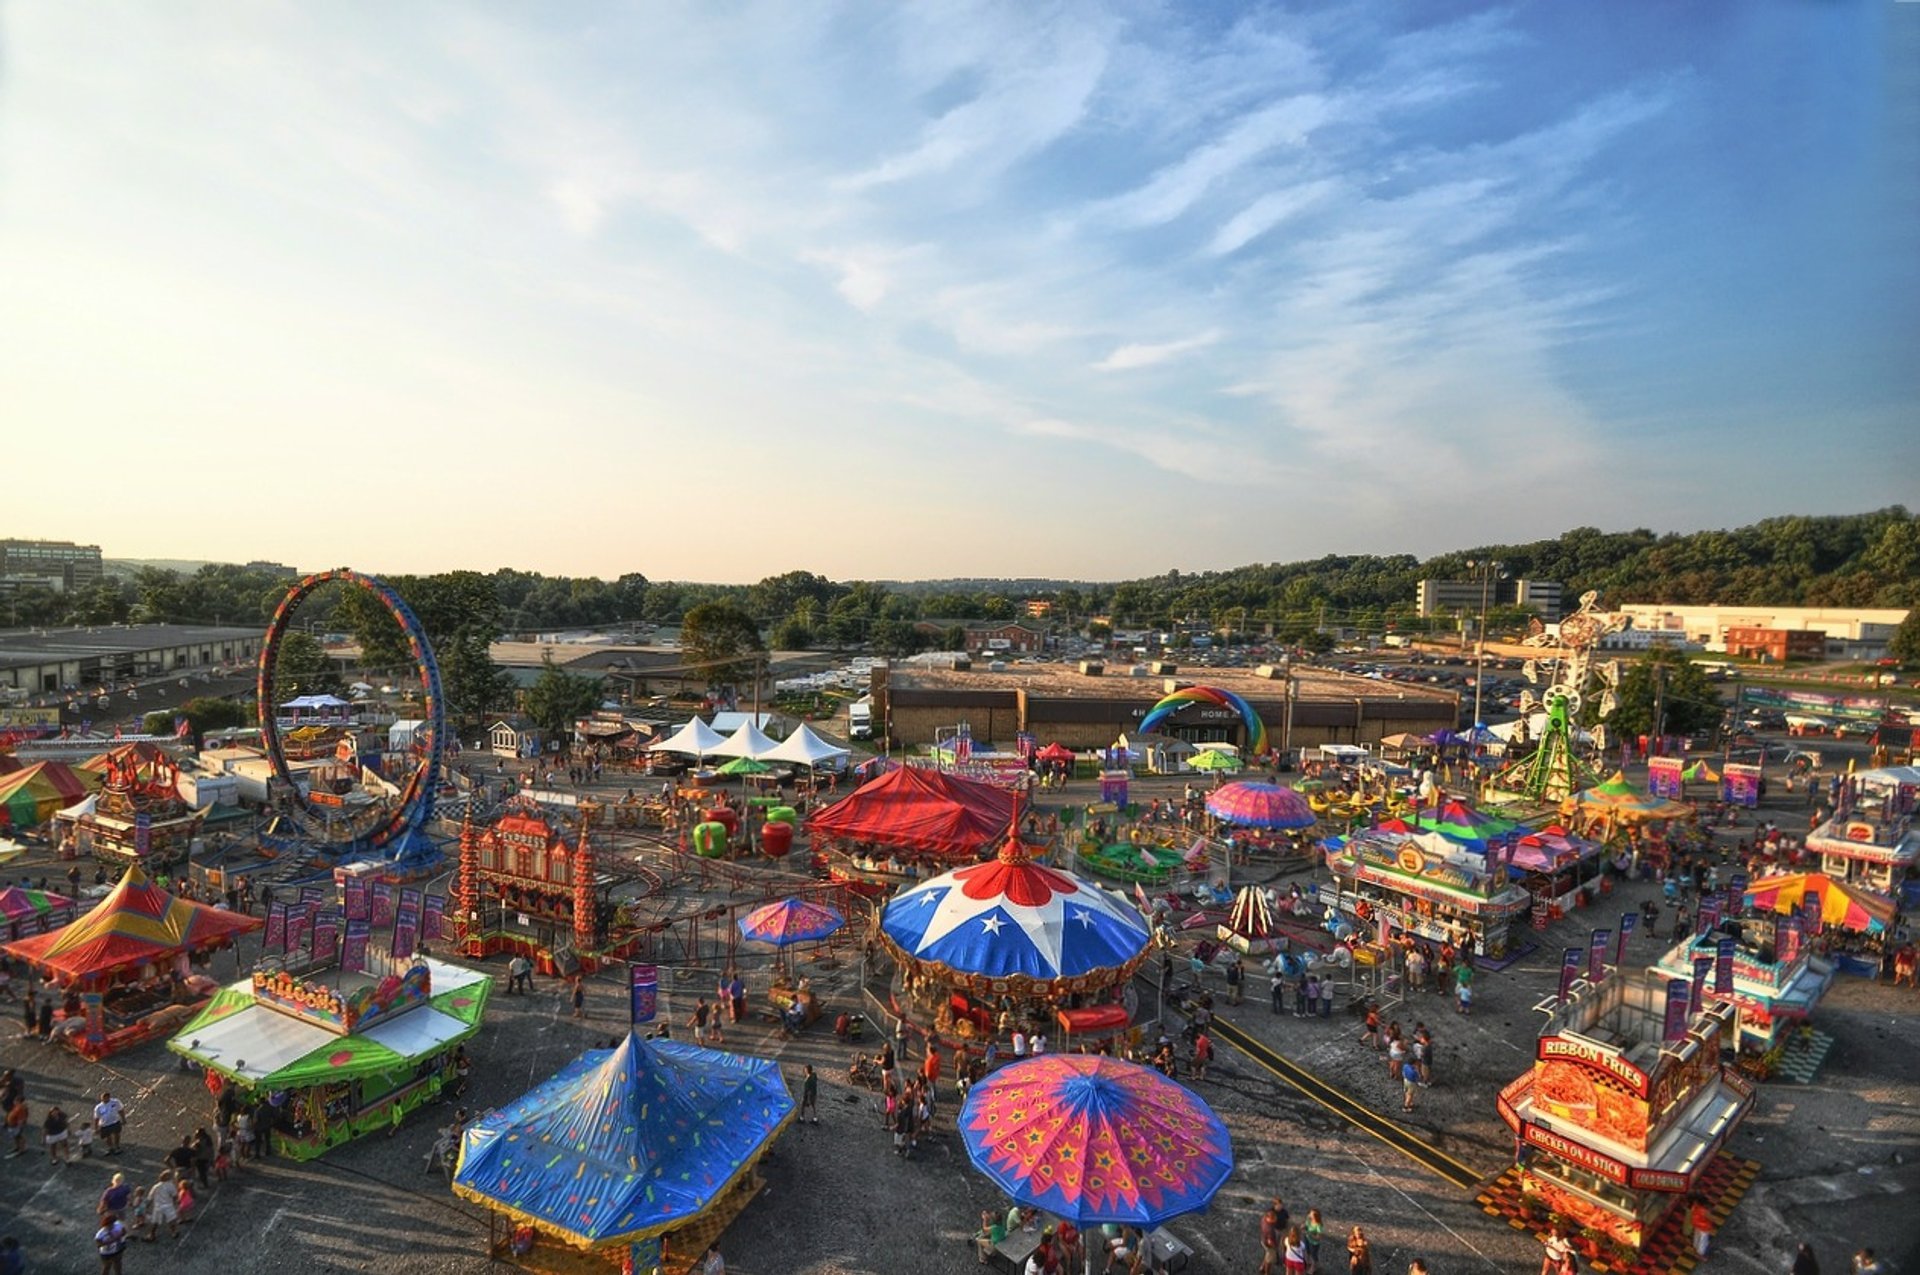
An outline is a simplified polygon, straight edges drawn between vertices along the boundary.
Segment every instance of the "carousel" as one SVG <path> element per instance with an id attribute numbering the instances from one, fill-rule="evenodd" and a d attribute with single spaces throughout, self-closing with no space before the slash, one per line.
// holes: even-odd
<path id="1" fill-rule="evenodd" d="M 891 1012 L 926 1035 L 977 1049 L 1013 1034 L 1058 1033 L 1062 1049 L 1068 1041 L 1109 1040 L 1133 1028 L 1133 1010 L 1126 984 L 1151 947 L 1151 934 L 1136 908 L 1079 875 L 1033 862 L 1029 845 L 1010 837 L 994 859 L 956 869 L 898 893 L 877 918 L 878 940 L 896 963 L 897 975 L 889 991 Z"/>

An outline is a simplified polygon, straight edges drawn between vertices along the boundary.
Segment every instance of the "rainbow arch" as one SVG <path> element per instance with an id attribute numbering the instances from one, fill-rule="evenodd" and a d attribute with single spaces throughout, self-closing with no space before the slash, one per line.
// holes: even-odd
<path id="1" fill-rule="evenodd" d="M 1152 731 L 1176 711 L 1189 703 L 1204 703 L 1233 710 L 1241 719 L 1246 728 L 1248 737 L 1247 752 L 1255 756 L 1266 753 L 1269 748 L 1268 733 L 1263 721 L 1248 701 L 1236 694 L 1216 687 L 1197 685 L 1183 688 L 1166 696 L 1153 705 L 1141 722 L 1139 729 L 1143 733 Z"/>

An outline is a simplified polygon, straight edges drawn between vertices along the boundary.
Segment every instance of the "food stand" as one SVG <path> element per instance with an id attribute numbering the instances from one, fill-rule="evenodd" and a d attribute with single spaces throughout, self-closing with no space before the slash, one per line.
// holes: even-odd
<path id="1" fill-rule="evenodd" d="M 1684 1221 L 1683 1201 L 1700 1190 L 1719 1152 L 1752 1105 L 1754 1092 L 1747 1081 L 1720 1065 L 1720 1047 L 1734 1029 L 1735 1007 L 1724 1001 L 1708 1001 L 1689 1014 L 1686 984 L 1616 969 L 1597 985 L 1581 983 L 1553 1011 L 1537 1042 L 1534 1066 L 1499 1092 L 1497 1110 L 1515 1136 L 1521 1195 L 1534 1208 L 1570 1221 L 1579 1230 L 1575 1242 L 1616 1269 L 1627 1269 L 1661 1229 Z"/>
<path id="2" fill-rule="evenodd" d="M 395 1126 L 404 1115 L 439 1098 L 455 1077 L 454 1050 L 478 1031 L 493 981 L 488 974 L 419 957 L 382 975 L 333 967 L 297 976 L 287 971 L 260 971 L 224 989 L 168 1043 L 169 1050 L 204 1067 L 216 1095 L 229 1083 L 269 1098 L 282 1111 L 272 1139 L 275 1151 L 297 1160 L 310 1160 L 348 1141 Z"/>
<path id="3" fill-rule="evenodd" d="M 1920 829 L 1914 826 L 1915 801 L 1920 795 L 1920 767 L 1907 766 L 1866 771 L 1840 780 L 1834 815 L 1809 834 L 1804 845 L 1808 854 L 1818 856 L 1818 866 L 1829 877 L 1897 898 L 1903 894 L 1920 857 Z"/>
<path id="4" fill-rule="evenodd" d="M 192 968 L 214 951 L 231 946 L 241 934 L 264 927 L 264 920 L 181 899 L 153 884 L 140 867 L 134 865 L 94 908 L 64 927 L 7 943 L 1 951 L 27 962 L 64 992 L 64 1001 L 55 1018 L 55 1038 L 94 1060 L 170 1031 L 207 1001 L 218 984 Z"/>
<path id="5" fill-rule="evenodd" d="M 1336 912 L 1350 918 L 1357 933 L 1366 934 L 1384 922 L 1388 927 L 1434 942 L 1445 942 L 1478 956 L 1499 960 L 1508 954 L 1514 921 L 1527 914 L 1533 901 L 1527 891 L 1505 880 L 1504 860 L 1490 869 L 1488 858 L 1453 844 L 1437 834 L 1399 834 L 1375 830 L 1326 841 L 1326 863 L 1334 879 L 1331 889 L 1322 887 L 1320 899 Z"/>
<path id="6" fill-rule="evenodd" d="M 1756 915 L 1745 917 L 1682 941 L 1665 952 L 1650 970 L 1661 979 L 1692 979 L 1696 958 L 1716 959 L 1720 940 L 1731 936 L 1735 940 L 1732 992 L 1717 992 L 1717 977 L 1709 973 L 1703 985 L 1702 996 L 1734 1005 L 1737 1015 L 1729 1041 L 1741 1056 L 1765 1060 L 1786 1046 L 1789 1032 L 1806 1021 L 1834 978 L 1834 963 L 1814 955 L 1812 945 L 1787 935 L 1787 919 Z"/>

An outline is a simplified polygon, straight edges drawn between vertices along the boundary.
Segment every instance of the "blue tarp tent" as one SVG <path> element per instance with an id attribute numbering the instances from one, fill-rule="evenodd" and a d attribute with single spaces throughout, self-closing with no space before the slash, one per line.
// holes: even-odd
<path id="1" fill-rule="evenodd" d="M 494 1208 L 582 1248 L 639 1241 L 686 1224 L 723 1196 L 753 1165 L 795 1110 L 777 1063 L 670 1041 L 648 1041 L 632 1033 L 616 1049 L 588 1051 L 551 1079 L 466 1130 L 453 1188 L 460 1196 Z"/>

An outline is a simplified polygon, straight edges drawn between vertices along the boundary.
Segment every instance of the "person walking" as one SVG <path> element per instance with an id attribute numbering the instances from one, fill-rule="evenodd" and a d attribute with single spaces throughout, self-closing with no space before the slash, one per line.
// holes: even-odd
<path id="1" fill-rule="evenodd" d="M 1282 1228 L 1280 1202 L 1275 1198 L 1260 1221 L 1260 1234 L 1262 1253 L 1259 1275 L 1272 1275 L 1279 1258 L 1280 1247 L 1284 1236 Z"/>
<path id="2" fill-rule="evenodd" d="M 1351 1229 L 1347 1243 L 1347 1249 L 1349 1260 L 1349 1275 L 1373 1275 L 1371 1245 L 1361 1226 L 1356 1224 Z"/>
<path id="3" fill-rule="evenodd" d="M 577 1020 L 585 1018 L 584 1006 L 585 999 L 584 976 L 576 975 L 573 980 L 571 997 L 572 1003 L 572 1017 Z"/>
<path id="4" fill-rule="evenodd" d="M 1819 1263 L 1810 1245 L 1803 1242 L 1798 1245 L 1790 1269 L 1790 1275 L 1820 1275 Z"/>
<path id="5" fill-rule="evenodd" d="M 1544 1248 L 1541 1275 L 1570 1275 L 1577 1269 L 1573 1246 L 1560 1225 L 1554 1225 L 1543 1239 Z"/>
<path id="6" fill-rule="evenodd" d="M 1696 1194 L 1691 1201 L 1689 1211 L 1689 1223 L 1693 1236 L 1693 1245 L 1697 1257 L 1704 1259 L 1709 1255 L 1715 1228 L 1711 1213 L 1704 1199 Z"/>
<path id="7" fill-rule="evenodd" d="M 128 1241 L 128 1232 L 117 1213 L 108 1213 L 102 1219 L 94 1237 L 97 1253 L 100 1258 L 102 1275 L 123 1275 L 123 1257 Z"/>
<path id="8" fill-rule="evenodd" d="M 1412 1112 L 1415 1107 L 1415 1093 L 1420 1084 L 1418 1068 L 1410 1059 L 1401 1064 L 1401 1077 L 1403 1085 L 1403 1112 Z"/>
<path id="9" fill-rule="evenodd" d="M 12 1145 L 7 1154 L 7 1158 L 14 1158 L 25 1154 L 27 1129 L 30 1119 L 30 1110 L 23 1094 L 17 1094 L 6 1112 L 6 1126 Z"/>
<path id="10" fill-rule="evenodd" d="M 820 1124 L 817 1112 L 817 1100 L 818 1082 L 813 1066 L 809 1064 L 805 1066 L 801 1091 L 801 1099 L 797 1119 L 802 1122 L 809 1122 L 815 1125 Z"/>
<path id="11" fill-rule="evenodd" d="M 205 1189 L 210 1188 L 210 1174 L 218 1152 L 217 1144 L 205 1127 L 198 1127 L 192 1136 L 190 1147 L 192 1154 L 192 1167 L 201 1187 Z"/>
<path id="12" fill-rule="evenodd" d="M 1319 1271 L 1319 1254 L 1324 1235 L 1324 1225 L 1318 1208 L 1310 1208 L 1304 1230 L 1304 1237 L 1307 1251 L 1308 1269 L 1316 1275 Z"/>
<path id="13" fill-rule="evenodd" d="M 69 1162 L 69 1120 L 63 1109 L 56 1103 L 49 1107 L 43 1121 L 43 1133 L 50 1164 L 57 1164 L 64 1168 Z"/>
<path id="14" fill-rule="evenodd" d="M 693 1034 L 693 1044 L 702 1045 L 707 1043 L 711 1008 L 705 997 L 699 997 L 687 1023 Z"/>
<path id="15" fill-rule="evenodd" d="M 1283 1264 L 1286 1275 L 1307 1275 L 1307 1253 L 1304 1235 L 1301 1229 L 1297 1225 L 1290 1228 L 1285 1235 L 1282 1246 Z"/>
<path id="16" fill-rule="evenodd" d="M 1228 990 L 1228 1005 L 1238 1005 L 1242 1001 L 1244 978 L 1244 970 L 1240 959 L 1236 956 L 1228 962 L 1225 971 L 1225 978 Z"/>
<path id="17" fill-rule="evenodd" d="M 1272 969 L 1270 981 L 1271 1012 L 1276 1015 L 1283 1014 L 1286 991 L 1286 981 L 1284 971 L 1276 961 Z"/>

